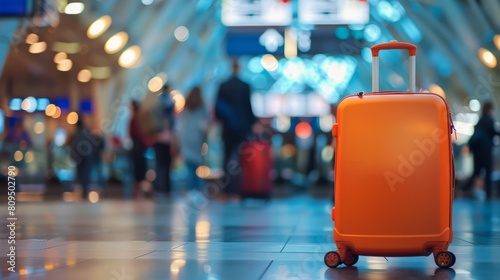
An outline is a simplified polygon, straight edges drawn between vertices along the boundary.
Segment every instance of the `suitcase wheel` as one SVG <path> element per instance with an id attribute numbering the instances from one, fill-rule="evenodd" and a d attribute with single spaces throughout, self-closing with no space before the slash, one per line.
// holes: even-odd
<path id="1" fill-rule="evenodd" d="M 344 264 L 349 267 L 352 266 L 358 262 L 359 258 L 359 256 L 354 254 L 348 253 L 345 260 L 344 259 Z"/>
<path id="2" fill-rule="evenodd" d="M 441 268 L 448 268 L 454 265 L 456 260 L 456 259 L 455 255 L 451 252 L 447 251 L 443 251 L 436 254 L 435 259 L 435 263 Z"/>
<path id="3" fill-rule="evenodd" d="M 337 252 L 333 251 L 330 251 L 326 253 L 324 259 L 325 264 L 330 268 L 335 268 L 342 263 L 341 260 L 340 256 Z"/>

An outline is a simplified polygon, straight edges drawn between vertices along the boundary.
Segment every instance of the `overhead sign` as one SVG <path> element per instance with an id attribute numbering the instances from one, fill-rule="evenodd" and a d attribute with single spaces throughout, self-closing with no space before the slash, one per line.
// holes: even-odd
<path id="1" fill-rule="evenodd" d="M 292 24 L 292 6 L 290 0 L 222 0 L 221 15 L 222 23 L 227 26 L 286 26 Z"/>
<path id="2" fill-rule="evenodd" d="M 284 32 L 273 29 L 269 29 L 266 31 L 241 31 L 237 32 L 233 31 L 229 31 L 226 36 L 226 48 L 227 54 L 231 56 L 250 55 L 261 55 L 270 53 L 279 56 L 285 55 L 284 40 Z M 298 52 L 305 54 L 321 54 L 344 55 L 355 55 L 360 54 L 361 49 L 365 47 L 364 43 L 362 39 L 356 39 L 351 36 L 346 39 L 341 39 L 337 38 L 332 30 L 314 30 L 306 32 L 298 31 Z"/>
<path id="3" fill-rule="evenodd" d="M 0 3 L 0 16 L 3 17 L 17 17 L 32 16 L 34 12 L 34 0 L 1 0 Z"/>
<path id="4" fill-rule="evenodd" d="M 252 94 L 251 99 L 253 111 L 257 117 L 274 117 L 284 115 L 284 116 L 299 117 L 309 116 L 310 117 L 325 115 L 330 113 L 330 105 L 324 97 L 316 93 L 300 94 L 278 94 L 257 92 Z"/>
<path id="5" fill-rule="evenodd" d="M 226 36 L 226 48 L 228 55 L 234 56 L 245 55 L 258 55 L 270 53 L 280 55 L 284 55 L 284 42 L 283 44 L 284 33 L 273 29 L 269 29 L 266 31 L 247 31 L 235 32 L 229 31 Z"/>
<path id="6" fill-rule="evenodd" d="M 324 25 L 355 24 L 367 24 L 370 18 L 369 11 L 369 5 L 367 0 L 299 0 L 298 18 L 301 23 L 309 24 Z"/>

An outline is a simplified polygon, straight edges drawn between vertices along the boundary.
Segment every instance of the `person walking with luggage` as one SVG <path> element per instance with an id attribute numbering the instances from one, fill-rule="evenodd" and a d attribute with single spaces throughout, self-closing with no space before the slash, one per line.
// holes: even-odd
<path id="1" fill-rule="evenodd" d="M 492 102 L 484 102 L 482 110 L 482 114 L 478 122 L 474 128 L 474 132 L 468 143 L 469 148 L 473 155 L 473 173 L 464 186 L 464 192 L 470 192 L 474 184 L 475 180 L 479 178 L 481 172 L 484 168 L 485 173 L 484 182 L 484 189 L 486 194 L 486 198 L 490 199 L 492 194 L 491 183 L 491 177 L 493 165 L 493 155 L 492 151 L 494 146 L 493 137 L 500 134 L 495 128 L 493 116 L 494 108 Z"/>
<path id="2" fill-rule="evenodd" d="M 250 88 L 249 84 L 243 81 L 238 77 L 239 71 L 239 66 L 237 61 L 233 61 L 232 68 L 232 76 L 226 81 L 221 84 L 219 88 L 215 106 L 215 113 L 216 119 L 222 123 L 223 128 L 222 135 L 222 139 L 224 143 L 224 184 L 221 197 L 224 201 L 228 197 L 235 200 L 239 200 L 240 196 L 239 190 L 240 186 L 240 170 L 238 149 L 244 142 L 248 136 L 253 130 L 257 130 L 257 119 L 252 110 L 250 98 Z"/>

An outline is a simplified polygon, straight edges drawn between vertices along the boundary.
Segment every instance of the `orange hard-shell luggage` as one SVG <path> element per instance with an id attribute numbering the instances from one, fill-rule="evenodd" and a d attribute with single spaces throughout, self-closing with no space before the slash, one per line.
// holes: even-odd
<path id="1" fill-rule="evenodd" d="M 415 68 L 416 46 L 406 43 L 392 42 L 372 46 L 372 79 L 373 92 L 347 96 L 339 104 L 337 110 L 337 122 L 333 127 L 332 134 L 336 137 L 335 180 L 335 206 L 331 213 L 334 224 L 333 237 L 338 250 L 326 253 L 324 260 L 326 265 L 333 268 L 343 263 L 348 266 L 355 265 L 359 255 L 372 256 L 427 256 L 432 253 L 438 266 L 442 268 L 451 267 L 455 262 L 455 255 L 447 250 L 452 240 L 452 204 L 454 192 L 454 172 L 451 135 L 454 130 L 448 105 L 442 97 L 433 93 L 415 92 Z M 409 53 L 409 92 L 379 91 L 378 58 L 379 49 L 406 49 Z"/>

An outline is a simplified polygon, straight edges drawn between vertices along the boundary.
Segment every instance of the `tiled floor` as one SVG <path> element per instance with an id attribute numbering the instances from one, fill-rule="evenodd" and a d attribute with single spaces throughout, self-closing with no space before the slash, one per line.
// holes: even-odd
<path id="1" fill-rule="evenodd" d="M 453 269 L 442 270 L 437 268 L 432 257 L 389 258 L 361 257 L 356 267 L 329 269 L 323 263 L 324 253 L 335 248 L 331 236 L 333 225 L 330 219 L 331 205 L 328 200 L 317 200 L 304 195 L 272 200 L 267 206 L 254 200 L 244 204 L 228 203 L 224 204 L 214 201 L 199 200 L 196 206 L 181 198 L 168 202 L 132 201 L 105 200 L 95 204 L 84 202 L 75 203 L 53 202 L 20 203 L 17 210 L 16 257 L 16 274 L 8 272 L 7 254 L 10 246 L 7 242 L 8 231 L 2 225 L 0 242 L 2 270 L 0 279 L 76 279 L 130 280 L 153 279 L 239 279 L 426 279 L 495 279 L 500 273 L 500 201 L 483 202 L 461 199 L 455 201 L 454 216 L 455 239 L 450 249 L 457 255 L 457 261 Z"/>

